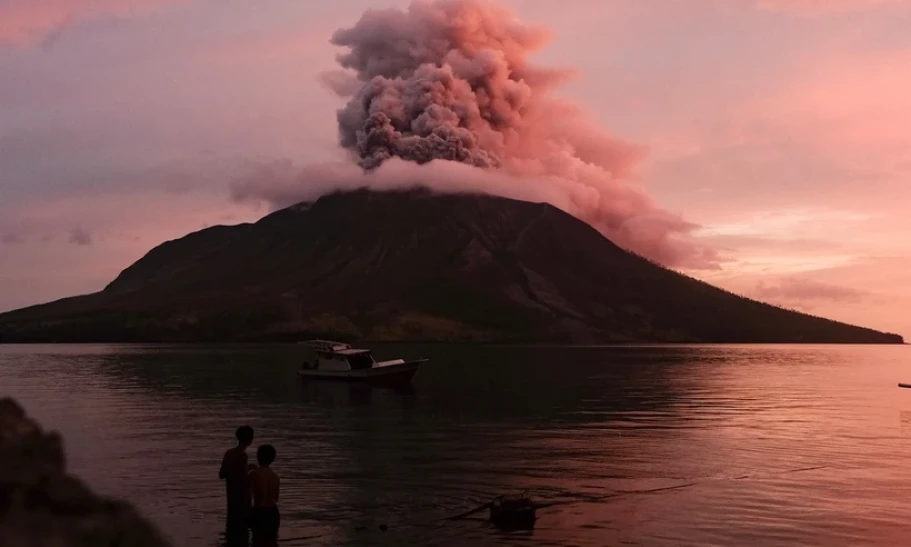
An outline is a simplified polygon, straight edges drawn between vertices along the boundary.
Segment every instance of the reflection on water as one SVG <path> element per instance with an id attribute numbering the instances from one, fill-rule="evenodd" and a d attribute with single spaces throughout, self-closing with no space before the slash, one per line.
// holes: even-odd
<path id="1" fill-rule="evenodd" d="M 222 452 L 233 444 L 233 428 L 246 422 L 257 430 L 254 446 L 268 441 L 279 449 L 275 468 L 282 477 L 282 545 L 500 545 L 523 542 L 539 545 L 902 545 L 911 530 L 911 478 L 906 471 L 911 440 L 911 390 L 897 389 L 896 382 L 911 379 L 911 354 L 903 347 L 761 347 L 753 346 L 600 348 L 405 346 L 380 346 L 377 357 L 431 357 L 410 390 L 398 391 L 338 383 L 302 382 L 295 375 L 298 359 L 294 346 L 0 346 L 0 395 L 14 395 L 41 421 L 65 435 L 71 468 L 100 491 L 132 500 L 180 546 L 223 545 L 223 487 L 216 475 Z M 556 505 L 542 509 L 533 532 L 499 533 L 480 518 L 441 523 L 441 519 L 484 503 L 499 494 L 522 492 Z"/>

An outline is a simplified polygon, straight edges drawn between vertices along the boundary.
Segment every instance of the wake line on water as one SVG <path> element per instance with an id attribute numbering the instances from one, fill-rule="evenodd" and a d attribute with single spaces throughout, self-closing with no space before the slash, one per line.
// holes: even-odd
<path id="1" fill-rule="evenodd" d="M 559 492 L 558 497 L 564 498 L 548 502 L 540 503 L 532 503 L 535 509 L 541 509 L 585 503 L 596 503 L 603 502 L 616 498 L 633 495 L 645 495 L 694 487 L 713 482 L 732 480 L 743 480 L 763 478 L 827 469 L 831 466 L 822 465 L 789 469 L 776 472 L 753 474 L 748 474 L 731 477 L 719 477 L 651 489 L 635 490 L 620 490 L 597 496 L 589 496 L 579 493 L 565 492 Z M 501 499 L 508 496 L 499 495 L 492 501 L 455 515 L 431 521 L 420 521 L 398 525 L 396 529 L 439 527 L 441 522 L 449 522 L 468 519 L 474 515 L 490 509 L 497 499 Z M 312 535 L 279 539 L 280 543 L 294 543 L 319 538 L 321 535 Z M 535 494 L 544 491 L 549 491 L 552 497 L 554 489 L 543 487 L 524 491 L 516 497 L 523 497 L 530 498 Z M 320 522 L 326 522 L 346 520 L 345 516 L 340 518 L 324 518 L 314 519 Z M 389 527 L 385 524 L 380 526 L 380 530 L 385 532 Z M 367 526 L 360 526 L 359 530 L 366 532 Z"/>
<path id="2" fill-rule="evenodd" d="M 622 490 L 599 496 L 587 496 L 583 494 L 568 493 L 564 498 L 571 498 L 544 503 L 535 504 L 536 509 L 585 503 L 597 503 L 628 495 L 641 495 L 689 488 L 715 481 L 736 480 L 744 480 L 754 478 L 762 478 L 825 469 L 830 466 L 813 466 L 791 469 L 772 473 L 760 474 L 751 474 L 729 477 L 710 478 L 692 482 L 658 488 L 641 490 Z M 494 502 L 489 502 L 470 510 L 453 516 L 440 519 L 446 521 L 460 520 L 489 509 Z M 523 491 L 518 497 L 528 497 L 534 493 L 536 489 Z"/>
<path id="3" fill-rule="evenodd" d="M 693 487 L 715 481 L 736 480 L 742 480 L 754 478 L 763 478 L 795 473 L 825 469 L 830 466 L 814 466 L 810 467 L 791 469 L 773 473 L 761 474 L 751 474 L 732 477 L 727 477 L 711 478 L 693 482 L 651 489 L 641 490 L 618 491 L 603 496 L 587 497 L 575 501 L 559 502 L 548 504 L 542 507 L 550 507 L 558 505 L 566 505 L 574 503 L 582 503 L 602 501 L 626 495 L 644 494 L 648 494 Z"/>

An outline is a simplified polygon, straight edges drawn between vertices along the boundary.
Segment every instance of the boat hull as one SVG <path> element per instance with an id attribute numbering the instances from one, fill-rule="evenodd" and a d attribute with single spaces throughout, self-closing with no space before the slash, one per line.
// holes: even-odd
<path id="1" fill-rule="evenodd" d="M 396 385 L 410 384 L 421 364 L 428 360 L 422 359 L 366 369 L 360 369 L 337 371 L 331 371 L 315 369 L 299 369 L 298 373 L 301 378 L 309 380 L 329 380 L 355 382 L 361 382 L 373 384 Z"/>

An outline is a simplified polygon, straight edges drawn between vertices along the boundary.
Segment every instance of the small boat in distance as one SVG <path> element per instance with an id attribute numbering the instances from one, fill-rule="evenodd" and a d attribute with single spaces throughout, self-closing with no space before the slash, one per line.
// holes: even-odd
<path id="1" fill-rule="evenodd" d="M 348 344 L 326 340 L 312 340 L 300 343 L 308 348 L 310 354 L 297 373 L 303 378 L 360 381 L 369 383 L 402 385 L 410 383 L 418 368 L 428 359 L 421 359 L 409 361 L 399 359 L 384 361 L 376 361 L 372 354 L 371 350 L 354 348 Z"/>

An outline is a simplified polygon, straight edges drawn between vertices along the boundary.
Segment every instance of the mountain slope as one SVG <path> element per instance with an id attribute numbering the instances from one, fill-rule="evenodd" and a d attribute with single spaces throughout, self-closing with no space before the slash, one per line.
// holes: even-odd
<path id="1" fill-rule="evenodd" d="M 161 245 L 124 271 L 101 292 L 0 314 L 0 341 L 34 341 L 273 340 L 319 335 L 364 339 L 603 342 L 626 341 L 901 343 L 900 337 L 796 313 L 745 299 L 660 267 L 620 249 L 588 225 L 552 206 L 479 195 L 436 195 L 421 191 L 379 193 L 360 191 L 328 195 L 311 204 L 302 204 L 270 214 L 254 224 L 213 227 Z"/>

